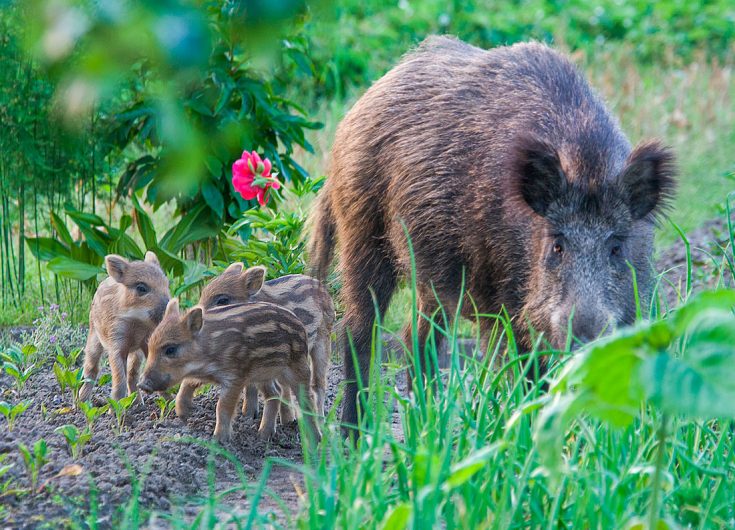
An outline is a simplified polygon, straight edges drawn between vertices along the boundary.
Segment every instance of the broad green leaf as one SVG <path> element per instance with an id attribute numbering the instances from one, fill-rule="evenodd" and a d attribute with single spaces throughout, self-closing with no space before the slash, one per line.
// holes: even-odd
<path id="1" fill-rule="evenodd" d="M 384 530 L 401 530 L 407 528 L 410 519 L 412 514 L 412 508 L 410 504 L 406 503 L 401 503 L 394 506 L 387 514 L 381 527 Z"/>
<path id="2" fill-rule="evenodd" d="M 49 270 L 61 276 L 80 281 L 85 281 L 90 279 L 103 272 L 101 268 L 90 264 L 77 261 L 63 256 L 59 256 L 49 261 L 48 266 Z"/>
<path id="3" fill-rule="evenodd" d="M 69 249 L 53 238 L 45 237 L 30 238 L 26 237 L 25 239 L 29 249 L 36 258 L 42 261 L 48 261 L 58 256 L 63 256 L 70 257 Z"/>
<path id="4" fill-rule="evenodd" d="M 137 198 L 133 193 L 132 198 L 134 209 L 133 214 L 140 234 L 147 249 L 151 250 L 158 248 L 157 236 L 152 221 L 148 215 L 138 202 Z"/>
<path id="5" fill-rule="evenodd" d="M 175 253 L 179 251 L 189 244 L 204 239 L 215 236 L 218 232 L 217 226 L 212 225 L 206 205 L 200 204 L 181 218 L 178 224 L 166 233 L 160 241 L 160 247 L 170 252 Z"/>
<path id="6" fill-rule="evenodd" d="M 75 241 L 72 237 L 68 229 L 63 221 L 55 212 L 51 211 L 50 216 L 51 223 L 56 232 L 63 243 L 65 243 L 68 247 L 72 247 L 75 245 Z"/>
<path id="7" fill-rule="evenodd" d="M 688 330 L 689 336 L 680 357 L 669 353 L 662 353 L 646 359 L 640 369 L 640 378 L 646 391 L 646 396 L 655 406 L 673 414 L 682 414 L 688 417 L 708 419 L 715 417 L 735 418 L 735 317 L 727 310 L 699 306 L 699 314 L 685 317 L 691 325 Z"/>
<path id="8" fill-rule="evenodd" d="M 202 186 L 201 191 L 206 203 L 217 215 L 221 219 L 224 214 L 224 199 L 220 191 L 211 181 L 207 180 Z"/>
<path id="9" fill-rule="evenodd" d="M 687 303 L 675 311 L 673 319 L 674 331 L 677 335 L 682 335 L 685 331 L 700 314 L 706 310 L 727 310 L 732 311 L 735 306 L 735 290 L 726 290 L 722 290 L 701 292 L 689 299 Z"/>

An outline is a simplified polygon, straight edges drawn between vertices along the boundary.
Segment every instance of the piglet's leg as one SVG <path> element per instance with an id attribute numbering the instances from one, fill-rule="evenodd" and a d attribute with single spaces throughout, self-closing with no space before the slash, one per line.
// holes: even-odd
<path id="1" fill-rule="evenodd" d="M 279 402 L 280 392 L 274 381 L 270 381 L 261 385 L 261 391 L 264 397 L 264 408 L 259 430 L 259 437 L 266 440 L 274 435 L 276 428 L 276 420 L 279 409 Z"/>
<path id="2" fill-rule="evenodd" d="M 84 361 L 83 376 L 85 380 L 81 388 L 79 395 L 80 401 L 86 401 L 90 399 L 92 392 L 94 383 L 99 375 L 100 363 L 101 357 L 104 352 L 103 346 L 92 324 L 90 324 L 90 328 L 84 352 L 85 356 Z"/>
<path id="3" fill-rule="evenodd" d="M 279 404 L 279 410 L 281 422 L 282 425 L 287 425 L 295 421 L 296 417 L 291 396 L 291 390 L 289 386 L 280 384 L 281 401 Z"/>
<path id="4" fill-rule="evenodd" d="M 216 408 L 216 424 L 214 434 L 214 438 L 220 442 L 224 442 L 230 440 L 232 427 L 231 426 L 234 415 L 236 409 L 243 389 L 243 385 L 236 384 L 228 387 L 223 386 L 220 391 L 220 396 Z"/>
<path id="5" fill-rule="evenodd" d="M 184 379 L 181 384 L 178 392 L 176 398 L 175 408 L 177 416 L 183 420 L 187 419 L 191 412 L 193 401 L 193 395 L 196 389 L 199 385 L 198 381 L 190 379 Z"/>
<path id="6" fill-rule="evenodd" d="M 247 385 L 245 392 L 245 397 L 242 409 L 242 414 L 249 419 L 254 419 L 257 417 L 259 408 L 258 399 L 258 388 L 254 385 Z"/>
<path id="7" fill-rule="evenodd" d="M 129 351 L 127 347 L 124 348 L 116 349 L 110 352 L 109 359 L 112 378 L 112 390 L 111 397 L 116 400 L 120 400 L 127 395 L 127 379 L 126 374 L 128 351 Z"/>
<path id="8" fill-rule="evenodd" d="M 127 361 L 127 388 L 129 395 L 137 391 L 140 372 L 140 368 L 143 358 L 143 352 L 139 350 L 129 355 Z M 142 395 L 139 393 L 136 399 L 137 403 L 142 403 L 143 401 Z"/>

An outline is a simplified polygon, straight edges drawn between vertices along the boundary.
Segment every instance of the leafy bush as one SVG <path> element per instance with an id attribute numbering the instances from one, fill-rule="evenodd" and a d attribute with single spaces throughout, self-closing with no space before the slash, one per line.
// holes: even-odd
<path id="1" fill-rule="evenodd" d="M 226 259 L 225 266 L 234 261 L 242 261 L 246 266 L 261 265 L 266 266 L 269 277 L 277 277 L 288 274 L 302 273 L 305 267 L 304 256 L 305 245 L 303 232 L 306 218 L 303 205 L 307 197 L 318 192 L 325 181 L 321 178 L 293 184 L 284 188 L 283 194 L 288 206 L 276 210 L 269 208 L 254 208 L 244 212 L 239 220 L 232 224 L 222 242 L 222 249 Z"/>

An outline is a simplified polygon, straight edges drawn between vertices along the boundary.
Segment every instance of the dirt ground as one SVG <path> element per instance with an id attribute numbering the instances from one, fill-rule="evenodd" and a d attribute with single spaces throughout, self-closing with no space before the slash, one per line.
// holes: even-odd
<path id="1" fill-rule="evenodd" d="M 17 446 L 20 441 L 30 447 L 37 439 L 44 438 L 48 442 L 49 462 L 42 469 L 40 476 L 41 492 L 34 495 L 9 495 L 2 499 L 7 511 L 0 528 L 36 528 L 46 525 L 55 528 L 74 523 L 81 513 L 89 510 L 92 489 L 96 494 L 99 522 L 103 527 L 109 525 L 114 511 L 129 502 L 134 482 L 140 482 L 140 501 L 143 506 L 168 513 L 175 505 L 187 516 L 193 516 L 202 508 L 197 499 L 206 498 L 209 490 L 210 466 L 214 466 L 217 492 L 242 483 L 241 473 L 255 485 L 267 456 L 300 463 L 302 452 L 297 425 L 281 426 L 273 439 L 267 443 L 257 439 L 257 423 L 240 416 L 234 425 L 232 441 L 221 446 L 241 464 L 241 471 L 227 458 L 215 455 L 217 447 L 210 438 L 215 422 L 216 390 L 212 389 L 196 398 L 193 416 L 185 423 L 176 418 L 175 412 L 161 422 L 158 418 L 159 410 L 151 398 L 129 411 L 124 432 L 118 435 L 113 430 L 116 418 L 106 413 L 94 423 L 92 440 L 84 447 L 82 457 L 71 459 L 63 436 L 54 430 L 61 425 L 72 424 L 81 429 L 86 425 L 83 413 L 72 409 L 69 391 L 62 395 L 50 363 L 31 378 L 19 396 L 14 396 L 12 402 L 32 398 L 33 404 L 18 420 L 11 433 L 4 424 L 0 433 L 0 453 L 10 453 L 9 461 L 15 465 L 9 472 L 19 487 L 27 487 L 28 481 Z M 296 505 L 298 476 L 292 471 L 278 466 L 271 473 L 268 485 L 288 505 Z M 332 366 L 326 406 L 331 406 L 340 380 L 340 367 Z M 278 505 L 267 495 L 260 502 L 258 511 L 278 510 Z M 101 403 L 108 395 L 110 386 L 95 388 L 93 401 Z M 249 505 L 243 494 L 240 499 L 229 497 L 229 502 L 244 512 Z M 0 394 L 7 394 L 12 383 L 7 375 L 0 378 Z M 63 469 L 74 464 L 81 466 L 81 473 L 64 476 Z"/>
<path id="2" fill-rule="evenodd" d="M 4 419 L 0 419 L 0 454 L 10 454 L 4 464 L 14 464 L 5 479 L 12 476 L 17 488 L 26 488 L 28 481 L 17 447 L 19 441 L 29 446 L 42 437 L 49 446 L 49 463 L 42 468 L 39 481 L 43 488 L 36 494 L 10 494 L 0 498 L 5 507 L 0 528 L 58 528 L 79 523 L 80 514 L 87 513 L 91 504 L 97 506 L 100 527 L 110 527 L 114 513 L 128 504 L 134 484 L 139 483 L 141 503 L 144 507 L 186 518 L 195 517 L 210 489 L 210 477 L 214 476 L 214 486 L 217 492 L 242 482 L 241 473 L 253 484 L 257 483 L 266 458 L 271 457 L 301 463 L 301 448 L 297 426 L 280 427 L 274 439 L 267 443 L 257 439 L 257 424 L 240 416 L 235 424 L 232 441 L 223 447 L 239 462 L 240 470 L 229 459 L 217 456 L 210 439 L 215 420 L 216 389 L 196 397 L 194 414 L 185 425 L 173 413 L 161 422 L 157 417 L 158 409 L 151 398 L 129 412 L 125 429 L 119 436 L 113 432 L 114 417 L 108 413 L 95 422 L 93 437 L 77 460 L 71 459 L 64 438 L 54 430 L 61 425 L 73 424 L 82 429 L 85 423 L 82 413 L 72 408 L 69 392 L 62 394 L 53 373 L 51 361 L 30 379 L 18 396 L 13 389 L 8 375 L 0 375 L 0 399 L 14 403 L 26 399 L 34 400 L 32 405 L 18 420 L 13 431 L 9 431 Z M 723 241 L 723 222 L 711 222 L 689 235 L 696 269 L 712 269 L 711 260 L 701 249 L 713 250 L 713 241 Z M 300 479 L 294 470 L 277 466 L 271 473 L 267 486 L 288 506 L 297 509 Z M 683 284 L 686 256 L 684 246 L 680 243 L 660 253 L 658 269 L 676 268 L 668 280 L 673 284 Z M 333 364 L 330 370 L 326 410 L 331 408 L 342 377 L 340 364 Z M 249 503 L 243 490 L 226 498 L 233 508 L 246 513 Z M 280 507 L 270 496 L 264 496 L 258 507 L 259 514 L 272 510 L 280 518 Z M 101 403 L 109 394 L 109 386 L 96 387 L 94 399 Z M 152 527 L 167 528 L 167 521 L 159 516 Z M 712 274 L 697 274 L 694 279 L 699 286 Z"/>

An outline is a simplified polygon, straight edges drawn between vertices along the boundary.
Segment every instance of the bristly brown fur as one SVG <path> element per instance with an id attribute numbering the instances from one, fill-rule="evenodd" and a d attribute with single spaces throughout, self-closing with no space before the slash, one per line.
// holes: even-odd
<path id="1" fill-rule="evenodd" d="M 190 412 L 194 390 L 199 382 L 215 383 L 221 387 L 220 396 L 217 406 L 217 419 L 214 435 L 218 441 L 229 440 L 234 412 L 245 385 L 256 385 L 263 393 L 266 403 L 259 431 L 261 437 L 268 438 L 275 432 L 279 393 L 274 381 L 278 380 L 297 396 L 305 396 L 303 404 L 308 414 L 306 419 L 315 435 L 320 436 L 314 415 L 315 407 L 311 390 L 306 332 L 302 323 L 293 313 L 284 308 L 273 304 L 256 302 L 218 307 L 205 312 L 198 305 L 182 315 L 178 307 L 176 298 L 168 304 L 163 320 L 150 336 L 148 360 L 140 387 L 146 391 L 160 391 L 182 382 L 176 401 L 176 410 L 180 417 L 186 418 Z"/>
<path id="2" fill-rule="evenodd" d="M 232 263 L 222 274 L 211 280 L 203 290 L 198 304 L 207 311 L 219 305 L 235 304 L 250 302 L 266 302 L 278 305 L 291 311 L 300 319 L 306 330 L 312 369 L 312 388 L 317 397 L 317 409 L 319 414 L 323 416 L 326 392 L 327 376 L 331 351 L 331 333 L 335 318 L 334 304 L 327 290 L 319 280 L 303 275 L 288 275 L 263 282 L 266 270 L 262 267 L 244 268 L 242 263 Z M 248 396 L 243 404 L 243 413 L 250 417 L 256 417 L 258 412 L 256 392 L 251 388 L 246 392 Z M 292 416 L 287 409 L 290 398 L 286 394 L 281 406 L 281 419 L 285 424 Z"/>
<path id="3" fill-rule="evenodd" d="M 564 344 L 571 319 L 574 336 L 587 341 L 609 325 L 629 323 L 635 316 L 629 261 L 634 267 L 644 304 L 650 283 L 654 220 L 664 209 L 674 190 L 673 156 L 657 143 L 644 143 L 634 151 L 616 121 L 570 60 L 543 44 L 525 43 L 484 51 L 449 37 L 431 37 L 410 53 L 360 98 L 337 128 L 328 177 L 313 214 L 310 260 L 319 278 L 325 278 L 334 247 L 338 246 L 344 308 L 344 335 L 346 392 L 343 407 L 343 423 L 357 424 L 357 379 L 368 381 L 374 310 L 385 313 L 399 277 L 409 274 L 411 261 L 403 228 L 411 237 L 417 274 L 419 312 L 432 316 L 441 301 L 448 316 L 454 314 L 463 284 L 481 314 L 499 314 L 505 309 L 512 316 L 520 348 L 530 348 L 529 323 L 556 347 Z M 424 345 L 433 327 L 419 318 L 419 343 Z M 356 348 L 357 366 L 353 365 L 348 336 Z M 465 316 L 473 305 L 465 302 Z"/>
<path id="4" fill-rule="evenodd" d="M 146 347 L 147 338 L 155 326 L 160 322 L 170 295 L 168 281 L 155 254 L 147 252 L 144 260 L 129 262 L 118 255 L 108 255 L 105 260 L 110 277 L 101 282 L 95 294 L 90 311 L 89 332 L 85 348 L 84 375 L 86 382 L 82 385 L 79 396 L 81 401 L 86 401 L 92 396 L 93 382 L 98 376 L 102 354 L 107 350 L 112 376 L 112 398 L 118 400 L 137 389 L 139 371 Z M 141 285 L 147 291 L 141 293 Z"/>

